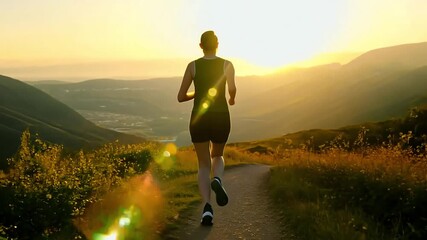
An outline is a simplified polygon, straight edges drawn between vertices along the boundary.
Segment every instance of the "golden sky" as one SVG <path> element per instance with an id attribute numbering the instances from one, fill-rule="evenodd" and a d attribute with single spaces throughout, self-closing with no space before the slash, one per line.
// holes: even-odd
<path id="1" fill-rule="evenodd" d="M 0 64 L 26 63 L 41 64 L 48 62 L 57 64 L 73 62 L 98 61 L 117 61 L 163 59 L 191 59 L 200 56 L 201 52 L 198 46 L 200 34 L 206 30 L 213 30 L 217 33 L 220 43 L 218 55 L 234 60 L 240 65 L 246 68 L 254 67 L 254 72 L 304 61 L 323 53 L 336 52 L 362 52 L 376 48 L 407 43 L 427 41 L 427 0 L 331 0 L 325 1 L 309 0 L 171 0 L 20 0 L 18 1 L 0 1 L 1 14 L 0 19 Z"/>

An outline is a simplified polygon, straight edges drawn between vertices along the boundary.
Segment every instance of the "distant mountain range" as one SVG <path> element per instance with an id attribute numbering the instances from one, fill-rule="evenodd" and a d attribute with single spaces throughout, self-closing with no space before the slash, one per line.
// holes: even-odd
<path id="1" fill-rule="evenodd" d="M 236 115 L 245 116 L 249 119 L 255 119 L 259 122 L 245 124 L 238 131 L 244 132 L 246 128 L 259 135 L 246 137 L 256 139 L 308 129 L 317 128 L 335 128 L 370 121 L 379 121 L 404 116 L 411 107 L 427 103 L 427 43 L 417 43 L 397 46 L 374 50 L 363 54 L 346 65 L 333 64 L 298 70 L 282 74 L 280 78 L 285 82 L 282 86 L 256 94 L 240 101 L 240 106 L 236 108 Z M 261 82 L 258 87 L 262 88 Z"/>
<path id="2" fill-rule="evenodd" d="M 230 140 L 235 142 L 268 138 L 306 129 L 319 128 L 335 128 L 370 121 L 380 121 L 404 116 L 411 107 L 427 103 L 427 42 L 395 46 L 373 50 L 361 55 L 345 65 L 335 64 L 288 70 L 265 76 L 238 77 L 236 80 L 238 89 L 236 105 L 230 108 L 233 120 Z M 156 79 L 131 81 L 103 79 L 74 83 L 63 84 L 43 82 L 30 82 L 36 87 L 51 95 L 101 125 L 119 130 L 120 124 L 115 127 L 111 124 L 112 118 L 105 124 L 106 114 L 118 114 L 122 117 L 137 117 L 134 123 L 126 123 L 126 129 L 142 127 L 141 135 L 176 138 L 179 145 L 189 144 L 188 121 L 192 103 L 179 104 L 175 99 L 182 78 Z"/>
<path id="3" fill-rule="evenodd" d="M 54 143 L 63 144 L 66 148 L 75 149 L 98 146 L 105 143 L 117 140 L 121 142 L 128 143 L 142 142 L 144 139 L 134 136 L 120 133 L 99 127 L 84 118 L 74 110 L 45 93 L 34 87 L 15 79 L 0 75 L 0 158 L 3 168 L 5 158 L 16 152 L 22 132 L 28 128 L 33 134 L 38 133 L 43 139 Z"/>

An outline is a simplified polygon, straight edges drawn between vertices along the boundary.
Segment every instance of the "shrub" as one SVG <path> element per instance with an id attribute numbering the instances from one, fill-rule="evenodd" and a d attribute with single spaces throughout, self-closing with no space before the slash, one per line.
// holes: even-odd
<path id="1" fill-rule="evenodd" d="M 37 137 L 32 141 L 30 133 L 27 129 L 22 135 L 20 147 L 16 156 L 9 160 L 9 171 L 1 178 L 0 187 L 0 205 L 2 212 L 0 219 L 0 237 L 5 237 L 9 239 L 22 239 L 47 238 L 54 235 L 64 229 L 72 227 L 72 220 L 84 213 L 86 207 L 90 204 L 98 201 L 103 194 L 120 184 L 129 177 L 143 173 L 147 168 L 152 159 L 152 153 L 156 151 L 157 147 L 153 142 L 141 145 L 121 145 L 117 143 L 108 144 L 95 151 L 86 153 L 81 151 L 73 155 L 64 156 L 62 146 L 44 142 Z M 75 237 L 81 235 L 74 230 Z"/>

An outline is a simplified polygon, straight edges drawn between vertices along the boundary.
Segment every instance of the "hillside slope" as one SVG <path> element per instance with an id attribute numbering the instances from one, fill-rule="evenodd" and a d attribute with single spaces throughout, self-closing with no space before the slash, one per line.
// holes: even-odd
<path id="1" fill-rule="evenodd" d="M 427 65 L 427 42 L 423 42 L 419 43 L 405 44 L 376 49 L 367 52 L 356 58 L 344 66 L 348 68 L 355 68 L 373 70 L 398 68 L 396 69 L 412 69 Z"/>
<path id="2" fill-rule="evenodd" d="M 373 146 L 379 146 L 390 143 L 395 144 L 399 142 L 405 144 L 409 144 L 414 147 L 421 146 L 427 140 L 427 104 L 418 108 L 412 108 L 405 118 L 393 119 L 377 122 L 366 122 L 334 129 L 313 129 L 300 131 L 286 134 L 280 137 L 248 142 L 236 143 L 235 145 L 252 151 L 259 152 L 273 151 L 277 148 L 299 148 L 304 145 L 315 150 L 319 150 L 321 146 L 325 147 L 336 146 L 340 146 L 347 149 L 352 149 L 360 147 L 354 144 L 363 137 L 364 143 Z M 410 137 L 406 142 L 401 137 L 408 133 Z M 346 141 L 348 145 L 344 147 Z"/>
<path id="3" fill-rule="evenodd" d="M 73 149 L 98 146 L 102 144 L 116 140 L 123 142 L 140 142 L 144 139 L 133 136 L 124 134 L 101 128 L 90 122 L 66 105 L 56 100 L 47 94 L 27 84 L 15 79 L 0 75 L 0 142 L 1 148 L 0 155 L 0 159 L 3 159 L 16 151 L 19 144 L 21 133 L 28 128 L 32 133 L 37 133 L 44 139 L 54 143 L 63 144 L 66 148 Z"/>

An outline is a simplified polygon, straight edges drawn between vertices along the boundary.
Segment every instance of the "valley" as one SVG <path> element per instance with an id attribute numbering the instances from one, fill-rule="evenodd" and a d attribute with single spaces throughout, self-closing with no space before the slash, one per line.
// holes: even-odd
<path id="1" fill-rule="evenodd" d="M 334 63 L 306 68 L 294 68 L 263 76 L 238 76 L 236 82 L 238 90 L 235 106 L 230 107 L 232 122 L 231 142 L 249 141 L 275 137 L 302 130 L 320 128 L 337 128 L 367 122 L 382 121 L 405 116 L 411 108 L 427 103 L 427 43 L 415 43 L 376 49 L 365 53 L 344 65 Z M 115 130 L 149 138 L 153 140 L 163 139 L 174 141 L 179 146 L 191 145 L 188 130 L 188 122 L 193 102 L 177 103 L 176 96 L 182 77 L 172 77 L 140 80 L 95 79 L 76 83 L 51 82 L 45 81 L 29 83 L 69 106 L 100 126 Z"/>

